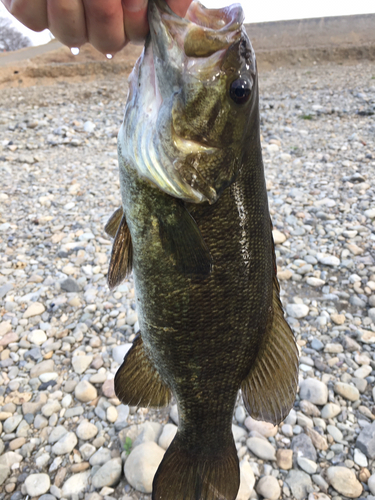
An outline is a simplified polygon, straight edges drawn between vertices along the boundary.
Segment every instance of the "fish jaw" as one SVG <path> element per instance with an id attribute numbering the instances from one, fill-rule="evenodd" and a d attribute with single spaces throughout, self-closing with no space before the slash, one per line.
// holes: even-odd
<path id="1" fill-rule="evenodd" d="M 173 13 L 163 0 L 149 1 L 149 14 L 150 34 L 146 42 L 144 51 L 130 77 L 128 101 L 126 106 L 124 123 L 119 133 L 118 139 L 120 164 L 130 164 L 140 177 L 147 179 L 155 186 L 170 195 L 191 203 L 216 202 L 223 189 L 233 182 L 240 167 L 241 160 L 240 147 L 233 141 L 223 149 L 221 137 L 208 137 L 204 131 L 191 131 L 183 124 L 190 119 L 182 116 L 187 104 L 191 105 L 190 90 L 203 87 L 212 88 L 216 102 L 208 105 L 219 110 L 213 118 L 218 125 L 231 110 L 227 102 L 220 103 L 221 95 L 227 93 L 226 80 L 222 78 L 223 70 L 227 71 L 228 55 L 244 36 L 242 7 L 236 5 L 222 9 L 207 10 L 197 2 L 192 2 L 186 17 L 182 18 Z M 238 126 L 241 131 L 246 129 L 246 123 Z M 202 121 L 208 123 L 208 118 L 203 116 Z"/>

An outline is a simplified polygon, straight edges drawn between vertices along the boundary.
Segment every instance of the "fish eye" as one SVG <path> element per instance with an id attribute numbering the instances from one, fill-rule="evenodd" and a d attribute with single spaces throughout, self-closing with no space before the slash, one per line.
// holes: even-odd
<path id="1" fill-rule="evenodd" d="M 233 101 L 238 104 L 244 104 L 249 100 L 251 93 L 252 86 L 252 82 L 248 78 L 240 77 L 232 82 L 230 88 L 230 96 Z"/>

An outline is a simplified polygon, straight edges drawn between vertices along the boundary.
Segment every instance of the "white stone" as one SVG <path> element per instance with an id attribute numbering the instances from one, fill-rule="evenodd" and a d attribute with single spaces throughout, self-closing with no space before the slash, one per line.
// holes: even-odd
<path id="1" fill-rule="evenodd" d="M 24 313 L 23 316 L 24 320 L 34 316 L 41 315 L 44 311 L 45 313 L 45 308 L 43 304 L 37 302 L 33 302 L 27 309 Z"/>
<path id="2" fill-rule="evenodd" d="M 287 315 L 293 318 L 299 319 L 303 318 L 307 316 L 309 312 L 309 307 L 305 304 L 296 304 L 292 303 L 294 304 L 287 304 L 286 309 Z"/>
<path id="3" fill-rule="evenodd" d="M 317 260 L 322 264 L 331 266 L 336 267 L 340 265 L 340 259 L 332 255 L 325 253 L 317 253 L 316 256 Z"/>
<path id="4" fill-rule="evenodd" d="M 50 486 L 50 479 L 48 475 L 43 473 L 38 474 L 31 474 L 25 479 L 24 484 L 27 494 L 31 497 L 38 497 L 44 494 L 49 490 Z"/>
<path id="5" fill-rule="evenodd" d="M 338 405 L 334 403 L 327 403 L 323 408 L 321 412 L 321 414 L 322 418 L 326 419 L 330 419 L 336 417 L 340 412 L 341 414 L 341 407 Z"/>
<path id="6" fill-rule="evenodd" d="M 28 334 L 27 339 L 30 343 L 34 344 L 39 345 L 43 344 L 47 339 L 47 335 L 46 334 L 43 330 L 37 329 L 32 331 Z"/>
<path id="7" fill-rule="evenodd" d="M 358 378 L 363 379 L 370 375 L 372 371 L 372 367 L 369 365 L 364 365 L 354 371 L 354 377 Z"/>
<path id="8" fill-rule="evenodd" d="M 75 396 L 79 401 L 84 402 L 89 402 L 96 398 L 97 396 L 97 391 L 95 387 L 86 380 L 82 380 L 76 385 L 75 390 Z"/>
<path id="9" fill-rule="evenodd" d="M 132 450 L 125 463 L 124 472 L 127 480 L 132 487 L 143 493 L 152 493 L 152 482 L 157 469 L 164 455 L 164 450 L 154 442 L 152 441 L 141 444 Z"/>
<path id="10" fill-rule="evenodd" d="M 357 448 L 355 448 L 354 451 L 354 462 L 361 467 L 367 467 L 368 465 L 368 461 L 366 456 Z"/>
<path id="11" fill-rule="evenodd" d="M 283 233 L 276 229 L 273 229 L 272 231 L 274 242 L 277 246 L 277 244 L 281 244 L 285 242 L 287 238 L 286 237 Z"/>
<path id="12" fill-rule="evenodd" d="M 244 423 L 248 430 L 251 431 L 255 431 L 259 433 L 267 438 L 270 437 L 274 437 L 277 433 L 278 427 L 268 422 L 253 419 L 253 418 L 249 416 L 249 417 L 246 418 Z"/>
<path id="13" fill-rule="evenodd" d="M 168 448 L 174 438 L 176 434 L 178 429 L 176 425 L 167 423 L 163 428 L 163 429 L 158 442 L 159 446 L 165 450 Z"/>
<path id="14" fill-rule="evenodd" d="M 328 468 L 326 472 L 326 476 L 330 485 L 339 493 L 350 498 L 358 498 L 361 494 L 363 490 L 361 483 L 357 479 L 354 470 L 343 467 L 337 466 L 333 466 Z"/>
<path id="15" fill-rule="evenodd" d="M 68 453 L 70 453 L 74 448 L 78 442 L 78 440 L 74 432 L 69 432 L 66 434 L 55 443 L 52 448 L 52 452 L 57 455 L 62 455 Z"/>
<path id="16" fill-rule="evenodd" d="M 112 357 L 120 366 L 123 362 L 125 356 L 132 346 L 132 344 L 130 343 L 126 343 L 121 345 L 112 347 Z"/>
<path id="17" fill-rule="evenodd" d="M 259 458 L 266 460 L 276 460 L 275 450 L 271 443 L 264 439 L 256 437 L 250 437 L 246 442 L 247 446 L 252 453 Z"/>
<path id="18" fill-rule="evenodd" d="M 96 436 L 98 432 L 98 428 L 93 424 L 91 423 L 86 419 L 84 419 L 79 425 L 76 430 L 76 434 L 79 439 L 84 440 L 88 440 L 92 439 Z"/>
<path id="19" fill-rule="evenodd" d="M 94 475 L 92 478 L 92 484 L 94 488 L 101 488 L 107 486 L 113 486 L 117 484 L 120 479 L 122 471 L 122 462 L 121 458 L 113 458 L 103 465 L 100 468 Z"/>
<path id="20" fill-rule="evenodd" d="M 322 382 L 316 379 L 308 378 L 302 381 L 300 385 L 300 391 L 299 395 L 302 400 L 306 400 L 314 404 L 323 405 L 327 403 L 328 397 L 328 389 L 326 385 Z"/>
<path id="21" fill-rule="evenodd" d="M 80 374 L 84 373 L 86 370 L 90 365 L 93 359 L 93 356 L 89 355 L 78 355 L 72 357 L 72 365 L 75 372 L 75 373 Z"/>
<path id="22" fill-rule="evenodd" d="M 325 281 L 321 279 L 313 277 L 309 277 L 306 279 L 306 283 L 311 286 L 314 287 L 320 287 L 324 285 L 325 283 Z"/>
<path id="23" fill-rule="evenodd" d="M 240 464 L 240 485 L 238 493 L 236 500 L 249 500 L 251 494 L 252 494 L 255 483 L 255 478 L 254 473 L 248 461 L 243 459 Z"/>
<path id="24" fill-rule="evenodd" d="M 367 484 L 368 484 L 369 489 L 372 495 L 375 495 L 375 474 L 372 474 L 368 480 Z"/>
<path id="25" fill-rule="evenodd" d="M 69 478 L 64 484 L 62 488 L 62 496 L 65 498 L 69 498 L 73 495 L 77 495 L 85 490 L 88 485 L 88 481 L 91 473 L 89 470 L 74 475 Z"/>
<path id="26" fill-rule="evenodd" d="M 300 468 L 307 473 L 311 475 L 311 474 L 315 474 L 317 470 L 317 464 L 312 460 L 306 458 L 302 456 L 298 456 L 297 458 L 297 462 Z"/>
<path id="27" fill-rule="evenodd" d="M 279 498 L 281 491 L 278 481 L 274 476 L 270 475 L 264 476 L 258 481 L 256 488 L 257 493 L 263 497 L 269 500 L 276 500 Z"/>

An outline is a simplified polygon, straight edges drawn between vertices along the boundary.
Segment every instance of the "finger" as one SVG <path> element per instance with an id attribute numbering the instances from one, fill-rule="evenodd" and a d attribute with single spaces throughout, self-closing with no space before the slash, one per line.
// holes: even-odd
<path id="1" fill-rule="evenodd" d="M 169 6 L 178 16 L 183 17 L 185 16 L 187 11 L 189 7 L 192 2 L 192 0 L 167 0 L 167 3 Z"/>
<path id="2" fill-rule="evenodd" d="M 126 35 L 127 39 L 134 42 L 140 42 L 144 40 L 149 30 L 147 18 L 147 0 L 123 0 L 124 19 L 124 23 Z"/>
<path id="3" fill-rule="evenodd" d="M 80 0 L 47 0 L 47 8 L 49 29 L 58 40 L 70 47 L 79 47 L 87 41 L 87 37 L 84 6 Z"/>
<path id="4" fill-rule="evenodd" d="M 86 16 L 86 22 L 88 37 L 88 41 L 96 48 L 104 54 L 114 54 L 123 48 L 126 42 L 123 18 L 123 10 L 121 0 L 84 0 L 84 4 Z"/>
<path id="5" fill-rule="evenodd" d="M 23 24 L 30 29 L 34 31 L 41 31 L 48 28 L 47 7 L 46 0 L 33 0 L 33 3 L 28 0 L 2 0 L 2 2 L 10 13 Z"/>

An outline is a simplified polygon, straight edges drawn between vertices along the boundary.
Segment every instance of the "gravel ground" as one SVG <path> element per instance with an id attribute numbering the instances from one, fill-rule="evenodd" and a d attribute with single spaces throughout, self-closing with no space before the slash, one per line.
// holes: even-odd
<path id="1" fill-rule="evenodd" d="M 102 228 L 120 201 L 115 141 L 126 97 L 125 78 L 109 77 L 105 80 L 79 84 L 64 82 L 52 86 L 2 90 L 0 122 L 0 309 L 0 499 L 20 500 L 26 496 L 52 500 L 63 498 L 98 500 L 147 498 L 153 473 L 176 430 L 177 414 L 175 405 L 159 412 L 122 406 L 113 393 L 113 377 L 138 328 L 132 280 L 127 281 L 111 294 L 105 283 L 111 243 Z M 331 65 L 306 68 L 281 68 L 261 75 L 261 105 L 263 146 L 270 206 L 275 228 L 276 251 L 284 306 L 301 350 L 299 395 L 289 417 L 278 427 L 254 421 L 246 415 L 240 399 L 232 423 L 242 470 L 239 500 L 254 498 L 312 500 L 359 498 L 375 499 L 375 393 L 371 392 L 375 379 L 375 191 L 372 180 L 375 163 L 375 63 L 363 62 L 354 66 Z"/>

